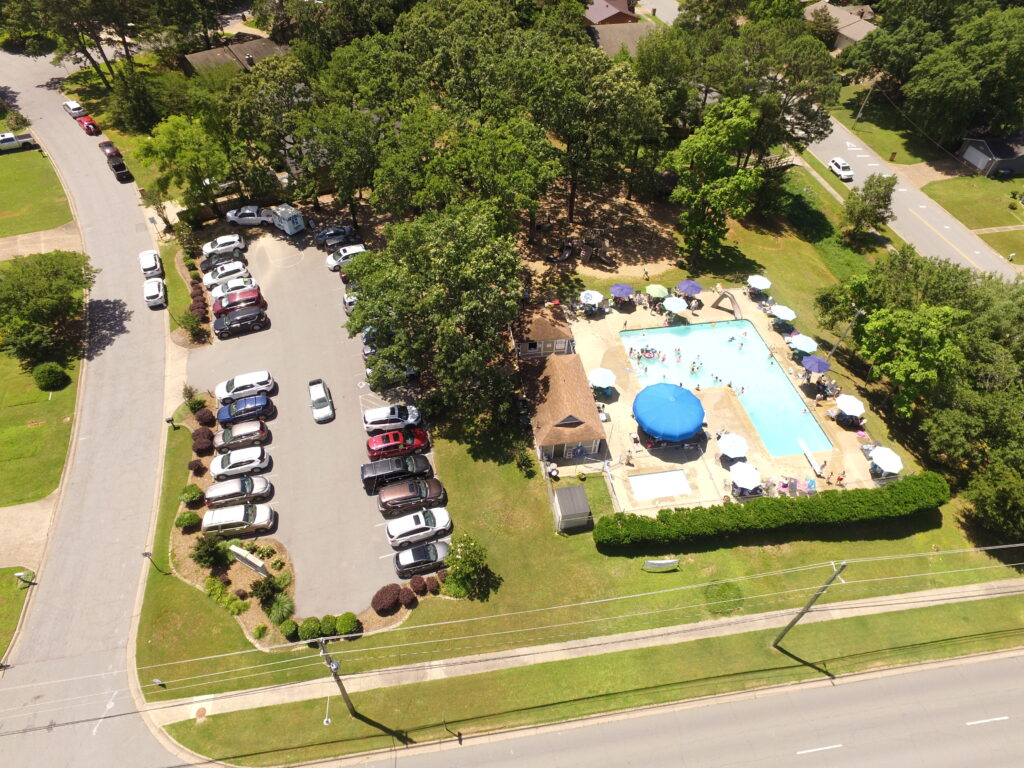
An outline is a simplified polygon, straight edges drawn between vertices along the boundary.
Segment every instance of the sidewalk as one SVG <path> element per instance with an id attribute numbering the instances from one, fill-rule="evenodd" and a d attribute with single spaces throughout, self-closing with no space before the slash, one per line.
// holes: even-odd
<path id="1" fill-rule="evenodd" d="M 391 668 L 344 676 L 345 684 L 350 693 L 570 659 L 611 653 L 616 651 L 675 644 L 714 637 L 784 627 L 797 611 L 786 609 L 628 633 L 459 657 L 456 664 L 450 659 Z M 161 726 L 195 717 L 200 707 L 208 715 L 327 697 L 337 694 L 337 685 L 330 676 L 311 681 L 147 704 L 143 708 L 152 724 Z M 953 602 L 971 601 L 1024 593 L 1024 577 L 976 584 L 906 593 L 828 604 L 814 609 L 801 621 L 808 623 L 886 613 Z"/>
<path id="2" fill-rule="evenodd" d="M 84 248 L 77 222 L 73 219 L 65 225 L 51 229 L 0 238 L 0 260 L 7 260 L 34 253 L 42 253 L 54 250 L 62 250 L 83 252 Z"/>

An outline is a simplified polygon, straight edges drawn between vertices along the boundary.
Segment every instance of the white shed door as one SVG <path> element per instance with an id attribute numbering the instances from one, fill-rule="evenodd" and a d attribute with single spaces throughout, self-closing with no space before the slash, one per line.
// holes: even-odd
<path id="1" fill-rule="evenodd" d="M 969 146 L 965 151 L 963 155 L 963 159 L 980 170 L 984 170 L 990 159 L 982 152 L 973 146 Z"/>

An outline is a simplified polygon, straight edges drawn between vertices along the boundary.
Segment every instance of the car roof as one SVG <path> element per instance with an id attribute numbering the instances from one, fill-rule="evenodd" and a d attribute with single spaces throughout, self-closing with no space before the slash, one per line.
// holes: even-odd
<path id="1" fill-rule="evenodd" d="M 140 263 L 144 261 L 144 259 L 146 263 L 156 263 L 158 256 L 158 252 L 154 250 L 144 250 L 139 253 L 138 256 Z"/>
<path id="2" fill-rule="evenodd" d="M 144 281 L 144 290 L 146 295 L 159 295 L 160 292 L 163 286 L 163 281 L 159 278 L 151 278 Z"/>
<path id="3" fill-rule="evenodd" d="M 69 100 L 64 102 L 64 106 L 74 109 L 77 108 L 82 108 L 79 102 L 73 100 Z"/>
<path id="4" fill-rule="evenodd" d="M 255 287 L 249 287 L 238 290 L 228 292 L 219 300 L 223 303 L 231 303 L 256 298 L 260 295 L 260 289 Z"/>
<path id="5" fill-rule="evenodd" d="M 251 446 L 232 450 L 226 455 L 227 458 L 231 458 L 245 460 L 256 460 L 263 454 L 263 448 L 259 446 Z"/>
<path id="6" fill-rule="evenodd" d="M 272 377 L 268 370 L 259 370 L 236 375 L 232 377 L 234 380 L 236 385 L 245 384 L 250 382 L 269 381 Z"/>
<path id="7" fill-rule="evenodd" d="M 220 523 L 229 522 L 240 522 L 243 518 L 245 508 L 248 504 L 240 504 L 211 509 L 208 509 L 204 516 L 204 520 L 208 526 L 212 522 Z"/>
<path id="8" fill-rule="evenodd" d="M 396 406 L 382 406 L 368 409 L 364 411 L 364 421 L 371 421 L 377 419 L 386 418 L 391 416 L 395 407 Z"/>
<path id="9" fill-rule="evenodd" d="M 216 266 L 214 271 L 221 275 L 232 271 L 236 269 L 247 270 L 246 264 L 238 260 L 232 260 L 234 261 L 225 262 Z"/>
<path id="10" fill-rule="evenodd" d="M 270 399 L 265 395 L 250 395 L 235 401 L 235 405 L 241 407 L 245 407 L 258 405 L 262 405 Z"/>
<path id="11" fill-rule="evenodd" d="M 225 316 L 230 320 L 240 320 L 258 316 L 263 314 L 263 310 L 257 306 L 251 306 L 233 310 Z"/>
<path id="12" fill-rule="evenodd" d="M 256 433 L 262 430 L 264 426 L 263 422 L 256 420 L 249 421 L 239 422 L 228 427 L 234 436 L 244 435 Z"/>

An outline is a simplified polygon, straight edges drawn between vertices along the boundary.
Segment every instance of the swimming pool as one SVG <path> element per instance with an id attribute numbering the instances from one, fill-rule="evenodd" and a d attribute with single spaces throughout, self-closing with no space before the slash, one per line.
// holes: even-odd
<path id="1" fill-rule="evenodd" d="M 788 375 L 785 368 L 776 363 L 767 346 L 748 319 L 620 332 L 626 351 L 649 347 L 658 351 L 653 358 L 630 361 L 642 386 L 667 381 L 692 390 L 698 385 L 703 389 L 731 384 L 771 456 L 784 456 L 802 453 L 801 439 L 811 452 L 831 450 L 832 445 Z M 694 373 L 690 368 L 695 362 L 700 367 Z"/>

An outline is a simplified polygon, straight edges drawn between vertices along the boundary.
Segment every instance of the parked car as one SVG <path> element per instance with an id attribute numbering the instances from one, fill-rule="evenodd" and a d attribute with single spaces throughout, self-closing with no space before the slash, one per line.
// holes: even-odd
<path id="1" fill-rule="evenodd" d="M 355 255 L 366 251 L 365 246 L 361 245 L 351 245 L 340 248 L 333 252 L 329 253 L 325 260 L 326 265 L 329 270 L 336 272 L 340 271 L 344 265 L 350 263 Z"/>
<path id="2" fill-rule="evenodd" d="M 210 289 L 219 284 L 224 283 L 237 277 L 250 277 L 246 263 L 239 261 L 230 261 L 214 268 L 204 275 L 203 280 L 204 285 Z"/>
<path id="3" fill-rule="evenodd" d="M 394 556 L 394 568 L 399 578 L 406 579 L 410 578 L 414 575 L 434 572 L 443 567 L 444 561 L 448 554 L 449 548 L 446 542 L 436 542 L 418 546 L 401 551 Z"/>
<path id="4" fill-rule="evenodd" d="M 243 251 L 248 247 L 243 237 L 237 234 L 230 234 L 221 236 L 204 244 L 201 249 L 204 255 L 210 255 L 220 253 L 229 253 L 235 250 Z"/>
<path id="5" fill-rule="evenodd" d="M 227 405 L 238 399 L 255 395 L 269 395 L 275 386 L 275 380 L 268 370 L 260 370 L 237 375 L 216 385 L 214 393 L 221 405 Z"/>
<path id="6" fill-rule="evenodd" d="M 344 295 L 342 301 L 342 306 L 346 315 L 349 315 L 356 304 L 358 300 L 357 295 L 350 290 L 347 290 Z"/>
<path id="7" fill-rule="evenodd" d="M 122 154 L 121 152 L 112 141 L 103 141 L 97 145 L 108 159 L 108 161 L 113 158 L 122 159 Z"/>
<path id="8" fill-rule="evenodd" d="M 208 486 L 204 494 L 206 504 L 210 509 L 245 502 L 261 501 L 270 497 L 273 493 L 273 484 L 263 476 L 244 476 L 238 478 L 234 478 Z"/>
<path id="9" fill-rule="evenodd" d="M 230 311 L 226 314 L 216 318 L 213 324 L 213 330 L 218 339 L 223 340 L 247 331 L 257 331 L 265 327 L 268 321 L 266 314 L 260 307 L 250 306 Z"/>
<path id="10" fill-rule="evenodd" d="M 167 304 L 166 290 L 162 278 L 151 278 L 144 281 L 143 289 L 144 299 L 148 307 L 161 307 Z"/>
<path id="11" fill-rule="evenodd" d="M 235 261 L 246 264 L 247 260 L 238 249 L 229 252 L 212 254 L 199 261 L 199 270 L 206 273 L 223 264 Z"/>
<path id="12" fill-rule="evenodd" d="M 224 405 L 218 409 L 216 416 L 218 423 L 223 427 L 254 419 L 264 419 L 271 418 L 276 411 L 270 398 L 264 395 L 257 395 L 244 398 L 228 405 Z"/>
<path id="13" fill-rule="evenodd" d="M 131 182 L 134 179 L 131 173 L 121 158 L 108 158 L 108 167 L 115 176 L 117 180 L 123 183 Z"/>
<path id="14" fill-rule="evenodd" d="M 261 208 L 257 206 L 245 206 L 229 211 L 226 215 L 226 219 L 228 223 L 236 225 L 257 225 L 273 222 L 273 214 L 271 210 L 266 208 Z"/>
<path id="15" fill-rule="evenodd" d="M 4 132 L 0 134 L 0 151 L 6 151 L 39 147 L 32 133 L 15 134 L 11 132 Z"/>
<path id="16" fill-rule="evenodd" d="M 331 394 L 329 389 L 322 379 L 316 379 L 309 381 L 308 386 L 311 410 L 314 421 L 318 423 L 324 423 L 329 421 L 334 418 L 335 413 Z"/>
<path id="17" fill-rule="evenodd" d="M 415 478 L 402 481 L 385 486 L 380 489 L 377 497 L 378 511 L 386 518 L 400 515 L 408 512 L 446 504 L 446 493 L 442 483 L 437 478 Z"/>
<path id="18" fill-rule="evenodd" d="M 228 451 L 230 452 L 216 456 L 210 464 L 210 475 L 217 481 L 222 481 L 234 476 L 246 474 L 257 474 L 266 470 L 270 463 L 270 456 L 262 447 L 255 446 Z"/>
<path id="19" fill-rule="evenodd" d="M 240 535 L 259 531 L 264 532 L 272 528 L 274 523 L 275 513 L 272 508 L 264 504 L 244 504 L 207 510 L 203 518 L 201 529 L 204 534 L 217 535 L 231 538 Z"/>
<path id="20" fill-rule="evenodd" d="M 156 250 L 144 250 L 138 254 L 138 261 L 143 275 L 148 278 L 163 276 L 163 270 L 161 258 Z"/>
<path id="21" fill-rule="evenodd" d="M 418 409 L 412 406 L 398 405 L 391 405 L 368 409 L 363 412 L 363 422 L 365 431 L 371 434 L 382 431 L 390 431 L 406 427 L 419 426 L 421 419 Z"/>
<path id="22" fill-rule="evenodd" d="M 397 550 L 406 549 L 417 543 L 424 542 L 450 535 L 453 529 L 453 525 L 448 511 L 442 507 L 436 507 L 393 519 L 386 525 L 386 532 L 390 545 Z"/>
<path id="23" fill-rule="evenodd" d="M 62 103 L 63 109 L 72 117 L 76 119 L 87 115 L 86 111 L 77 101 L 69 100 Z"/>
<path id="24" fill-rule="evenodd" d="M 360 479 L 367 494 L 372 495 L 376 493 L 379 488 L 401 480 L 412 478 L 433 476 L 433 469 L 428 459 L 419 453 L 405 456 L 377 460 L 360 466 Z"/>
<path id="25" fill-rule="evenodd" d="M 363 238 L 353 226 L 330 225 L 318 230 L 314 236 L 314 243 L 318 248 L 330 251 L 341 246 L 358 244 L 363 243 Z"/>
<path id="26" fill-rule="evenodd" d="M 211 300 L 215 301 L 230 293 L 250 289 L 260 288 L 258 282 L 250 276 L 244 277 L 233 278 L 223 283 L 216 285 L 211 291 Z"/>
<path id="27" fill-rule="evenodd" d="M 835 157 L 830 160 L 828 165 L 829 169 L 843 181 L 853 181 L 853 173 L 852 169 L 845 160 L 840 157 Z"/>
<path id="28" fill-rule="evenodd" d="M 257 420 L 238 423 L 227 427 L 214 435 L 213 444 L 218 453 L 222 454 L 240 448 L 252 446 L 260 446 L 269 439 L 269 431 L 264 422 Z"/>
<path id="29" fill-rule="evenodd" d="M 368 457 L 372 460 L 397 456 L 402 456 L 427 450 L 430 445 L 429 437 L 423 430 L 416 428 L 406 428 L 372 436 L 367 441 L 367 449 Z"/>
<path id="30" fill-rule="evenodd" d="M 383 366 L 371 365 L 367 359 L 367 366 L 363 372 L 371 391 L 379 392 L 408 383 L 413 383 L 418 377 L 418 372 L 412 366 L 406 366 L 404 373 L 399 368 L 392 366 Z M 374 370 L 381 366 L 383 371 L 376 384 L 372 384 Z"/>
<path id="31" fill-rule="evenodd" d="M 266 303 L 261 294 L 260 290 L 257 288 L 232 292 L 215 300 L 212 306 L 212 312 L 216 318 L 232 310 L 246 307 L 255 306 L 265 310 Z"/>
<path id="32" fill-rule="evenodd" d="M 97 135 L 101 133 L 99 126 L 95 122 L 92 117 L 89 116 L 77 117 L 76 121 L 83 131 L 90 135 Z"/>

